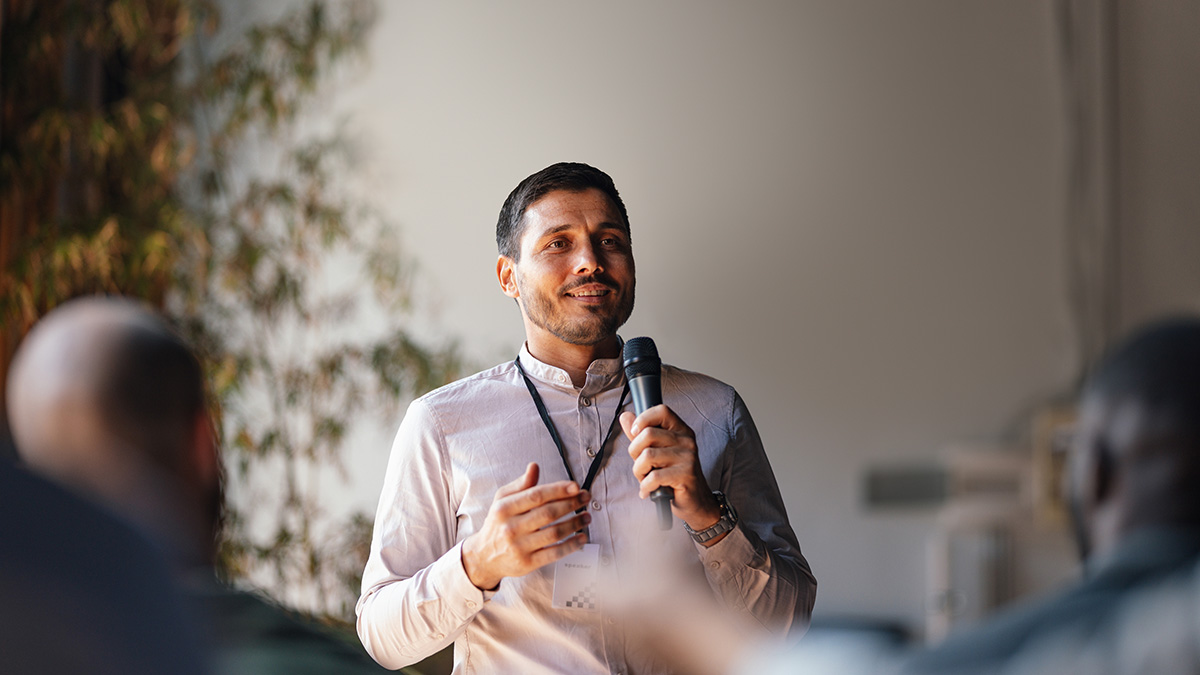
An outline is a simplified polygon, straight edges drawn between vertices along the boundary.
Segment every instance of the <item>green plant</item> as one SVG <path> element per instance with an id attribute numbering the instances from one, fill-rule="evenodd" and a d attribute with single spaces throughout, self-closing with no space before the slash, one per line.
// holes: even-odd
<path id="1" fill-rule="evenodd" d="M 199 349 L 208 370 L 222 434 L 231 500 L 220 565 L 234 579 L 252 578 L 292 606 L 336 620 L 350 617 L 371 520 L 361 513 L 335 523 L 317 500 L 321 472 L 347 473 L 342 459 L 352 421 L 367 416 L 388 420 L 401 401 L 453 378 L 461 368 L 454 345 L 429 347 L 411 336 L 406 263 L 386 222 L 353 190 L 351 141 L 309 116 L 323 81 L 358 53 L 375 12 L 366 0 L 314 1 L 232 36 L 220 31 L 217 9 L 204 0 L 24 0 L 4 3 L 0 80 L 4 104 L 0 143 L 0 206 L 5 230 L 0 239 L 0 319 L 7 350 L 40 316 L 64 300 L 86 293 L 116 293 L 144 298 L 174 319 Z M 373 332 L 353 328 L 364 312 L 388 320 Z M 355 270 L 350 280 L 336 271 Z"/>

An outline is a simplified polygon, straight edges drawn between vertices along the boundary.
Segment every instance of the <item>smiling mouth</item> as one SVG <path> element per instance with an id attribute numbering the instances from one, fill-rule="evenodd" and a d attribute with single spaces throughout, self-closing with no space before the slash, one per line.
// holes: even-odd
<path id="1" fill-rule="evenodd" d="M 586 290 L 565 293 L 570 297 L 600 297 L 608 295 L 611 291 L 607 289 L 597 289 L 595 290 Z"/>

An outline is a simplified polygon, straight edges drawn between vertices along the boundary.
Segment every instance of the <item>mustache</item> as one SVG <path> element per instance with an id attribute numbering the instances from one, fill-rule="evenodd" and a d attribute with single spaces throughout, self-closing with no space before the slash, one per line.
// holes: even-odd
<path id="1" fill-rule="evenodd" d="M 593 274 L 587 278 L 579 280 L 565 287 L 560 291 L 563 293 L 568 293 L 583 286 L 590 285 L 601 285 L 612 291 L 617 291 L 617 286 L 607 279 L 603 279 Z"/>

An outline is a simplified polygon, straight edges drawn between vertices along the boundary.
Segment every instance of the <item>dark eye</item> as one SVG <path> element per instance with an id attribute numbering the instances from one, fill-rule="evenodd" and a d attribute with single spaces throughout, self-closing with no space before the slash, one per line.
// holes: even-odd
<path id="1" fill-rule="evenodd" d="M 563 248 L 566 246 L 566 242 L 561 239 L 556 239 L 549 242 L 546 247 L 549 248 Z"/>
<path id="2" fill-rule="evenodd" d="M 610 237 L 605 237 L 600 240 L 601 245 L 605 246 L 614 247 L 620 245 L 620 241 L 617 237 L 608 236 Z"/>

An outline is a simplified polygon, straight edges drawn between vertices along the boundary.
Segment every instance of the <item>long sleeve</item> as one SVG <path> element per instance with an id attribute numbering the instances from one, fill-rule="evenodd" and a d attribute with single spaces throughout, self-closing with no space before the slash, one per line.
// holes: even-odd
<path id="1" fill-rule="evenodd" d="M 739 515 L 739 525 L 719 542 L 711 547 L 697 546 L 708 580 L 730 610 L 750 616 L 770 632 L 780 636 L 801 634 L 807 627 L 815 601 L 816 581 L 801 551 L 788 520 L 781 495 L 758 432 L 747 408 L 738 394 L 734 391 L 728 424 L 730 442 L 719 482 L 712 487 L 723 491 Z"/>
<path id="2" fill-rule="evenodd" d="M 808 623 L 816 585 L 797 546 L 757 432 L 745 407 L 732 388 L 709 377 L 664 366 L 664 399 L 695 431 L 708 484 L 725 492 L 741 516 L 739 527 L 713 548 L 692 552 L 693 543 L 679 527 L 665 536 L 657 528 L 653 506 L 640 498 L 626 439 L 621 433 L 606 441 L 611 418 L 618 413 L 624 379 L 618 359 L 594 361 L 583 388 L 576 389 L 564 370 L 539 362 L 524 350 L 520 356 L 568 450 L 563 457 L 550 438 L 516 366 L 510 362 L 447 385 L 414 401 L 400 426 L 390 454 L 357 611 L 357 631 L 369 654 L 389 669 L 413 663 L 454 642 L 456 672 L 467 674 L 499 672 L 550 673 L 672 672 L 636 646 L 636 640 L 604 614 L 553 606 L 555 566 L 549 564 L 522 576 L 505 578 L 496 591 L 481 592 L 468 580 L 461 561 L 462 542 L 483 526 L 497 490 L 522 474 L 529 461 L 540 465 L 544 482 L 567 479 L 566 460 L 576 476 L 585 475 L 597 449 L 610 446 L 591 490 L 589 542 L 598 545 L 603 574 L 637 575 L 636 557 L 646 542 L 655 542 L 654 550 L 683 554 L 678 570 L 696 571 L 702 561 L 709 583 L 734 613 L 752 616 L 771 633 L 785 636 L 790 628 Z"/>
<path id="3" fill-rule="evenodd" d="M 461 563 L 461 545 L 457 536 L 455 495 L 444 440 L 431 410 L 419 399 L 411 404 L 393 443 L 377 513 L 370 555 L 363 576 L 362 594 L 356 608 L 358 633 L 365 648 L 378 663 L 394 669 L 419 661 L 453 642 L 484 605 L 486 595 L 470 582 Z"/>

